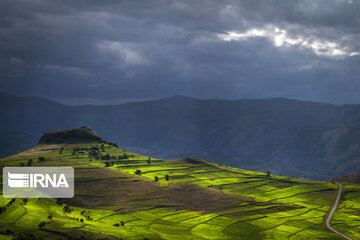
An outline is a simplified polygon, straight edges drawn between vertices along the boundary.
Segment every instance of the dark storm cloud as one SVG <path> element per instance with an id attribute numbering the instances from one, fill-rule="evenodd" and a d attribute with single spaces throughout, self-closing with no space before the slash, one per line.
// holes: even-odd
<path id="1" fill-rule="evenodd" d="M 359 1 L 342 0 L 262 1 L 245 0 L 241 1 L 170 1 L 166 0 L 152 1 L 12 1 L 0 2 L 0 91 L 21 95 L 36 95 L 76 103 L 92 102 L 96 103 L 124 101 L 128 99 L 147 99 L 179 94 L 208 98 L 257 98 L 284 97 L 340 103 L 360 103 L 359 65 L 360 61 L 360 30 Z"/>

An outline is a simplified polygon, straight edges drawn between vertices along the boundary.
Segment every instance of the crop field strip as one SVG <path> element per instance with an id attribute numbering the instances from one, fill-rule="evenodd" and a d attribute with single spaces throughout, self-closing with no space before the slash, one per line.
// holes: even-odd
<path id="1" fill-rule="evenodd" d="M 1 214 L 0 229 L 4 235 L 6 231 L 32 231 L 36 236 L 51 239 L 51 237 L 62 238 L 69 232 L 75 236 L 83 236 L 93 239 L 100 237 L 99 230 L 103 236 L 131 239 L 142 239 L 146 237 L 150 239 L 225 239 L 239 238 L 248 239 L 340 239 L 338 236 L 328 231 L 323 222 L 336 193 L 334 184 L 274 176 L 233 168 L 195 159 L 169 160 L 154 159 L 139 155 L 110 146 L 105 145 L 103 154 L 107 153 L 111 156 L 128 155 L 127 160 L 114 160 L 114 166 L 105 167 L 104 160 L 90 159 L 86 150 L 72 154 L 75 145 L 65 145 L 63 153 L 59 154 L 60 145 L 55 146 L 38 146 L 28 151 L 0 160 L 1 166 L 18 166 L 33 158 L 33 166 L 74 166 L 76 175 L 76 198 L 64 201 L 70 205 L 71 213 L 64 212 L 63 205 L 58 205 L 54 199 L 31 199 L 25 204 L 19 198 Z M 353 205 L 359 201 L 360 195 L 354 195 L 360 191 L 356 186 L 351 189 L 339 209 L 339 215 L 335 213 L 333 225 L 343 231 L 353 229 L 348 234 L 356 239 L 360 225 L 360 221 L 342 221 L 350 215 L 359 218 L 360 205 Z M 7 206 L 11 199 L 0 198 L 0 206 Z M 38 156 L 42 156 L 46 159 L 43 163 L 37 161 Z M 43 221 L 47 223 L 40 229 L 38 224 Z M 137 169 L 141 171 L 140 177 L 134 173 Z M 89 147 L 89 144 L 78 145 L 80 147 Z M 165 180 L 165 175 L 169 175 L 169 181 Z M 158 182 L 154 181 L 155 175 L 159 178 Z M 124 226 L 113 226 L 122 222 Z"/>

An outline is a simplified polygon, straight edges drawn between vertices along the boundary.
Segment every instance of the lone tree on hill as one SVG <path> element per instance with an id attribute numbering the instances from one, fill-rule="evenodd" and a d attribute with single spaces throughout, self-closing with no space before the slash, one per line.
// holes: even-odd
<path id="1" fill-rule="evenodd" d="M 268 170 L 266 170 L 266 175 L 267 177 L 271 177 L 271 172 Z"/>
<path id="2" fill-rule="evenodd" d="M 64 151 L 64 147 L 62 145 L 61 148 L 59 152 L 59 154 L 63 154 L 61 153 Z"/>
<path id="3" fill-rule="evenodd" d="M 30 159 L 27 161 L 27 166 L 31 166 L 33 161 L 34 160 Z"/>

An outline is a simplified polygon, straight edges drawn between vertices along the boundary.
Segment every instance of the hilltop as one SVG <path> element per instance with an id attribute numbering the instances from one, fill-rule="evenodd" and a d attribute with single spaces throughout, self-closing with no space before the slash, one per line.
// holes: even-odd
<path id="1" fill-rule="evenodd" d="M 71 143 L 82 143 L 101 142 L 105 142 L 105 141 L 95 134 L 95 132 L 90 128 L 86 126 L 81 127 L 72 129 L 60 130 L 51 131 L 43 134 L 38 143 L 39 144 L 50 144 Z"/>
<path id="2" fill-rule="evenodd" d="M 70 199 L 6 199 L 0 196 L 0 238 L 8 239 L 12 236 L 22 239 L 133 239 L 200 239 L 228 240 L 233 239 L 340 239 L 325 227 L 324 220 L 336 196 L 337 185 L 327 182 L 318 182 L 243 170 L 191 157 L 174 160 L 166 160 L 145 156 L 99 141 L 83 142 L 85 135 L 92 140 L 100 138 L 89 128 L 85 128 L 57 131 L 44 134 L 51 144 L 39 144 L 26 151 L 0 160 L 1 166 L 73 166 L 75 170 L 75 197 Z M 332 224 L 335 228 L 355 239 L 360 237 L 360 207 L 357 203 L 360 199 L 360 186 L 344 186 L 344 199 L 334 217 Z M 74 138 L 68 137 L 69 131 Z"/>
<path id="3" fill-rule="evenodd" d="M 3 156 L 25 150 L 45 132 L 54 129 L 66 129 L 78 125 L 90 126 L 103 137 L 128 149 L 155 157 L 172 159 L 192 156 L 250 170 L 263 171 L 267 169 L 274 173 L 312 179 L 328 179 L 354 172 L 360 172 L 360 149 L 356 146 L 360 140 L 360 105 L 336 105 L 279 98 L 272 99 L 204 100 L 180 96 L 157 100 L 129 103 L 113 106 L 67 106 L 40 98 L 5 96 L 0 96 L 0 122 L 1 128 L 0 152 Z"/>

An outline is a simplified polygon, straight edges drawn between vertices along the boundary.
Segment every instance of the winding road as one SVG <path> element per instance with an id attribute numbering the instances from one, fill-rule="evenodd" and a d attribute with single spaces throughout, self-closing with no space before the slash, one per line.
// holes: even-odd
<path id="1" fill-rule="evenodd" d="M 339 190 L 333 207 L 326 221 L 326 225 L 328 229 L 337 234 L 349 240 L 353 240 L 353 239 L 338 231 L 334 229 L 331 225 L 331 221 L 336 210 L 338 206 L 343 189 L 342 185 L 339 183 L 335 183 L 339 186 Z"/>

